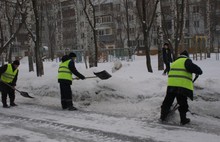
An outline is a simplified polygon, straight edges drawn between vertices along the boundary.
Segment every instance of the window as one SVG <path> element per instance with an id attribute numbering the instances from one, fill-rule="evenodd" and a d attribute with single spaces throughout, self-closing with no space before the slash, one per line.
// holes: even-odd
<path id="1" fill-rule="evenodd" d="M 130 34 L 134 34 L 135 32 L 135 28 L 129 28 L 129 32 Z"/>
<path id="2" fill-rule="evenodd" d="M 81 38 L 85 38 L 85 34 L 83 32 L 81 35 Z"/>
<path id="3" fill-rule="evenodd" d="M 80 10 L 80 15 L 82 16 L 84 12 L 83 10 Z"/>
<path id="4" fill-rule="evenodd" d="M 186 20 L 185 23 L 185 28 L 189 28 L 189 20 Z"/>
<path id="5" fill-rule="evenodd" d="M 112 22 L 112 17 L 110 16 L 103 16 L 102 19 L 102 23 L 105 23 Z"/>
<path id="6" fill-rule="evenodd" d="M 193 6 L 193 13 L 199 13 L 199 6 Z"/>
<path id="7" fill-rule="evenodd" d="M 102 30 L 98 30 L 98 35 L 102 36 L 105 35 L 112 35 L 112 30 L 110 29 L 100 29 Z"/>
<path id="8" fill-rule="evenodd" d="M 116 11 L 120 11 L 120 4 L 116 4 Z"/>
<path id="9" fill-rule="evenodd" d="M 84 26 L 84 22 L 81 22 L 80 25 L 81 28 L 85 27 Z"/>
<path id="10" fill-rule="evenodd" d="M 96 23 L 101 23 L 101 18 L 100 17 L 96 17 Z"/>
<path id="11" fill-rule="evenodd" d="M 171 21 L 166 21 L 166 27 L 168 30 L 172 29 L 172 21 L 170 20 Z"/>
<path id="12" fill-rule="evenodd" d="M 199 21 L 194 21 L 194 27 L 199 27 Z"/>
<path id="13" fill-rule="evenodd" d="M 139 46 L 143 46 L 144 45 L 144 41 L 142 40 L 137 41 L 139 42 Z"/>
<path id="14" fill-rule="evenodd" d="M 158 44 L 158 40 L 154 38 L 153 40 L 153 44 L 156 45 Z"/>
<path id="15" fill-rule="evenodd" d="M 111 11 L 112 9 L 112 3 L 107 3 L 109 4 L 101 4 L 100 6 L 100 10 L 103 11 Z"/>
<path id="16" fill-rule="evenodd" d="M 134 16 L 132 15 L 128 15 L 128 19 L 129 21 L 133 21 L 134 20 Z"/>
<path id="17" fill-rule="evenodd" d="M 132 2 L 128 2 L 127 5 L 128 5 L 128 9 L 132 9 L 133 7 L 133 3 Z"/>
<path id="18" fill-rule="evenodd" d="M 111 34 L 111 30 L 110 29 L 106 29 L 105 32 L 106 35 L 110 35 Z"/>
<path id="19" fill-rule="evenodd" d="M 98 30 L 98 35 L 104 35 L 104 30 Z"/>

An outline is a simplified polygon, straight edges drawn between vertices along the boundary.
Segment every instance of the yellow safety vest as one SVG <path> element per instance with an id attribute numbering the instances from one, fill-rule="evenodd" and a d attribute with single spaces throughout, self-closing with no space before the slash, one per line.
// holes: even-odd
<path id="1" fill-rule="evenodd" d="M 59 65 L 58 74 L 58 79 L 63 79 L 72 81 L 72 73 L 68 67 L 69 63 L 71 60 L 66 60 L 68 61 L 63 62 Z"/>
<path id="2" fill-rule="evenodd" d="M 187 71 L 185 67 L 185 61 L 188 59 L 186 58 L 180 58 L 178 59 L 174 62 L 171 64 L 171 68 L 168 75 L 168 86 L 181 87 L 188 89 L 193 91 L 193 90 L 192 73 L 188 72 Z"/>
<path id="3" fill-rule="evenodd" d="M 18 69 L 15 69 L 13 72 L 12 65 L 13 64 L 8 64 L 7 67 L 6 71 L 1 75 L 1 80 L 6 83 L 12 83 L 12 82 L 16 75 L 18 71 Z"/>

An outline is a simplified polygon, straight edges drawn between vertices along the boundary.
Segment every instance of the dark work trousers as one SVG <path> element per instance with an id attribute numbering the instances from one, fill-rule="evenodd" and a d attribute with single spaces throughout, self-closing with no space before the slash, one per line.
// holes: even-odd
<path id="1" fill-rule="evenodd" d="M 170 63 L 168 62 L 169 63 L 165 63 L 165 67 L 166 67 L 163 73 L 164 74 L 168 74 L 170 70 Z"/>
<path id="2" fill-rule="evenodd" d="M 61 100 L 61 104 L 63 109 L 66 109 L 73 106 L 72 100 L 72 96 L 71 85 L 66 83 L 60 83 Z"/>
<path id="3" fill-rule="evenodd" d="M 189 105 L 188 107 L 187 97 L 186 95 L 182 93 L 181 88 L 180 90 L 177 86 L 176 88 L 171 88 L 167 89 L 167 93 L 161 107 L 161 116 L 162 114 L 165 118 L 167 116 L 173 103 L 175 98 L 176 98 L 178 105 L 179 103 L 179 108 L 178 108 L 180 115 L 181 120 L 186 119 L 186 114 L 188 110 Z"/>
<path id="4" fill-rule="evenodd" d="M 13 104 L 15 99 L 15 90 L 5 84 L 1 83 L 1 88 L 2 98 L 2 102 L 3 106 L 6 106 L 7 104 L 7 95 L 9 95 L 10 103 L 11 104 Z"/>

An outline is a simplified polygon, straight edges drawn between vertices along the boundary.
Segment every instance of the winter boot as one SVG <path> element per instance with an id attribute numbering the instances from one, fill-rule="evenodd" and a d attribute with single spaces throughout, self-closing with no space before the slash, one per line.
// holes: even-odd
<path id="1" fill-rule="evenodd" d="M 76 107 L 72 106 L 73 107 L 69 107 L 68 110 L 71 111 L 76 111 L 78 109 Z"/>
<path id="2" fill-rule="evenodd" d="M 5 105 L 4 103 L 3 108 L 9 108 L 11 107 L 6 104 Z"/>
<path id="3" fill-rule="evenodd" d="M 190 119 L 189 118 L 185 118 L 187 119 L 181 120 L 181 124 L 184 125 L 190 123 Z"/>
<path id="4" fill-rule="evenodd" d="M 161 108 L 161 112 L 160 119 L 162 121 L 166 121 L 167 116 L 169 112 L 170 111 L 165 111 L 162 109 Z"/>
<path id="5" fill-rule="evenodd" d="M 162 114 L 161 113 L 160 118 L 161 121 L 165 121 L 166 119 L 166 115 Z"/>
<path id="6" fill-rule="evenodd" d="M 15 107 L 13 106 L 18 106 L 18 105 L 14 103 L 10 103 L 10 106 Z"/>
<path id="7" fill-rule="evenodd" d="M 186 118 L 186 113 L 180 113 L 180 116 L 181 122 L 179 122 L 183 125 L 187 124 L 191 121 L 190 120 L 189 118 Z"/>

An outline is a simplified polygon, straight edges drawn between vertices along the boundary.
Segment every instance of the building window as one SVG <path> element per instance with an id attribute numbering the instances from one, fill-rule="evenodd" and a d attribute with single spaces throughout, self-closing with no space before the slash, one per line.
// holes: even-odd
<path id="1" fill-rule="evenodd" d="M 84 22 L 81 22 L 80 25 L 81 28 L 85 27 L 84 26 Z"/>
<path id="2" fill-rule="evenodd" d="M 193 6 L 193 13 L 199 13 L 199 6 Z"/>
<path id="3" fill-rule="evenodd" d="M 132 9 L 133 7 L 133 3 L 132 2 L 128 2 L 127 5 L 128 5 L 128 9 Z"/>
<path id="4" fill-rule="evenodd" d="M 83 32 L 81 35 L 81 38 L 85 38 L 85 34 Z"/>
<path id="5" fill-rule="evenodd" d="M 158 44 L 158 40 L 156 39 L 153 40 L 155 46 L 156 45 Z"/>
<path id="6" fill-rule="evenodd" d="M 186 20 L 185 23 L 185 28 L 189 28 L 189 20 Z"/>
<path id="7" fill-rule="evenodd" d="M 139 42 L 139 46 L 143 46 L 144 45 L 144 41 L 142 40 L 137 41 Z"/>
<path id="8" fill-rule="evenodd" d="M 194 27 L 199 27 L 199 21 L 194 21 Z"/>
<path id="9" fill-rule="evenodd" d="M 80 12 L 81 17 L 83 15 L 84 11 L 82 9 Z"/>
<path id="10" fill-rule="evenodd" d="M 120 11 L 120 4 L 116 4 L 116 11 Z"/>
<path id="11" fill-rule="evenodd" d="M 100 29 L 102 30 L 98 30 L 98 35 L 102 36 L 105 35 L 112 35 L 112 30 L 110 29 Z"/>
<path id="12" fill-rule="evenodd" d="M 135 28 L 129 28 L 129 32 L 130 34 L 134 34 L 135 32 Z"/>
<path id="13" fill-rule="evenodd" d="M 108 3 L 110 4 L 101 4 L 100 6 L 100 10 L 103 11 L 111 11 L 112 9 L 112 3 Z"/>
<path id="14" fill-rule="evenodd" d="M 101 35 L 99 36 L 104 35 L 104 30 L 98 30 L 98 35 Z"/>
<path id="15" fill-rule="evenodd" d="M 96 23 L 101 23 L 101 18 L 100 17 L 96 17 Z"/>
<path id="16" fill-rule="evenodd" d="M 129 21 L 133 21 L 134 20 L 134 16 L 132 15 L 128 15 L 128 19 Z"/>
<path id="17" fill-rule="evenodd" d="M 112 17 L 110 16 L 103 16 L 102 19 L 102 23 L 107 23 L 112 22 Z"/>

